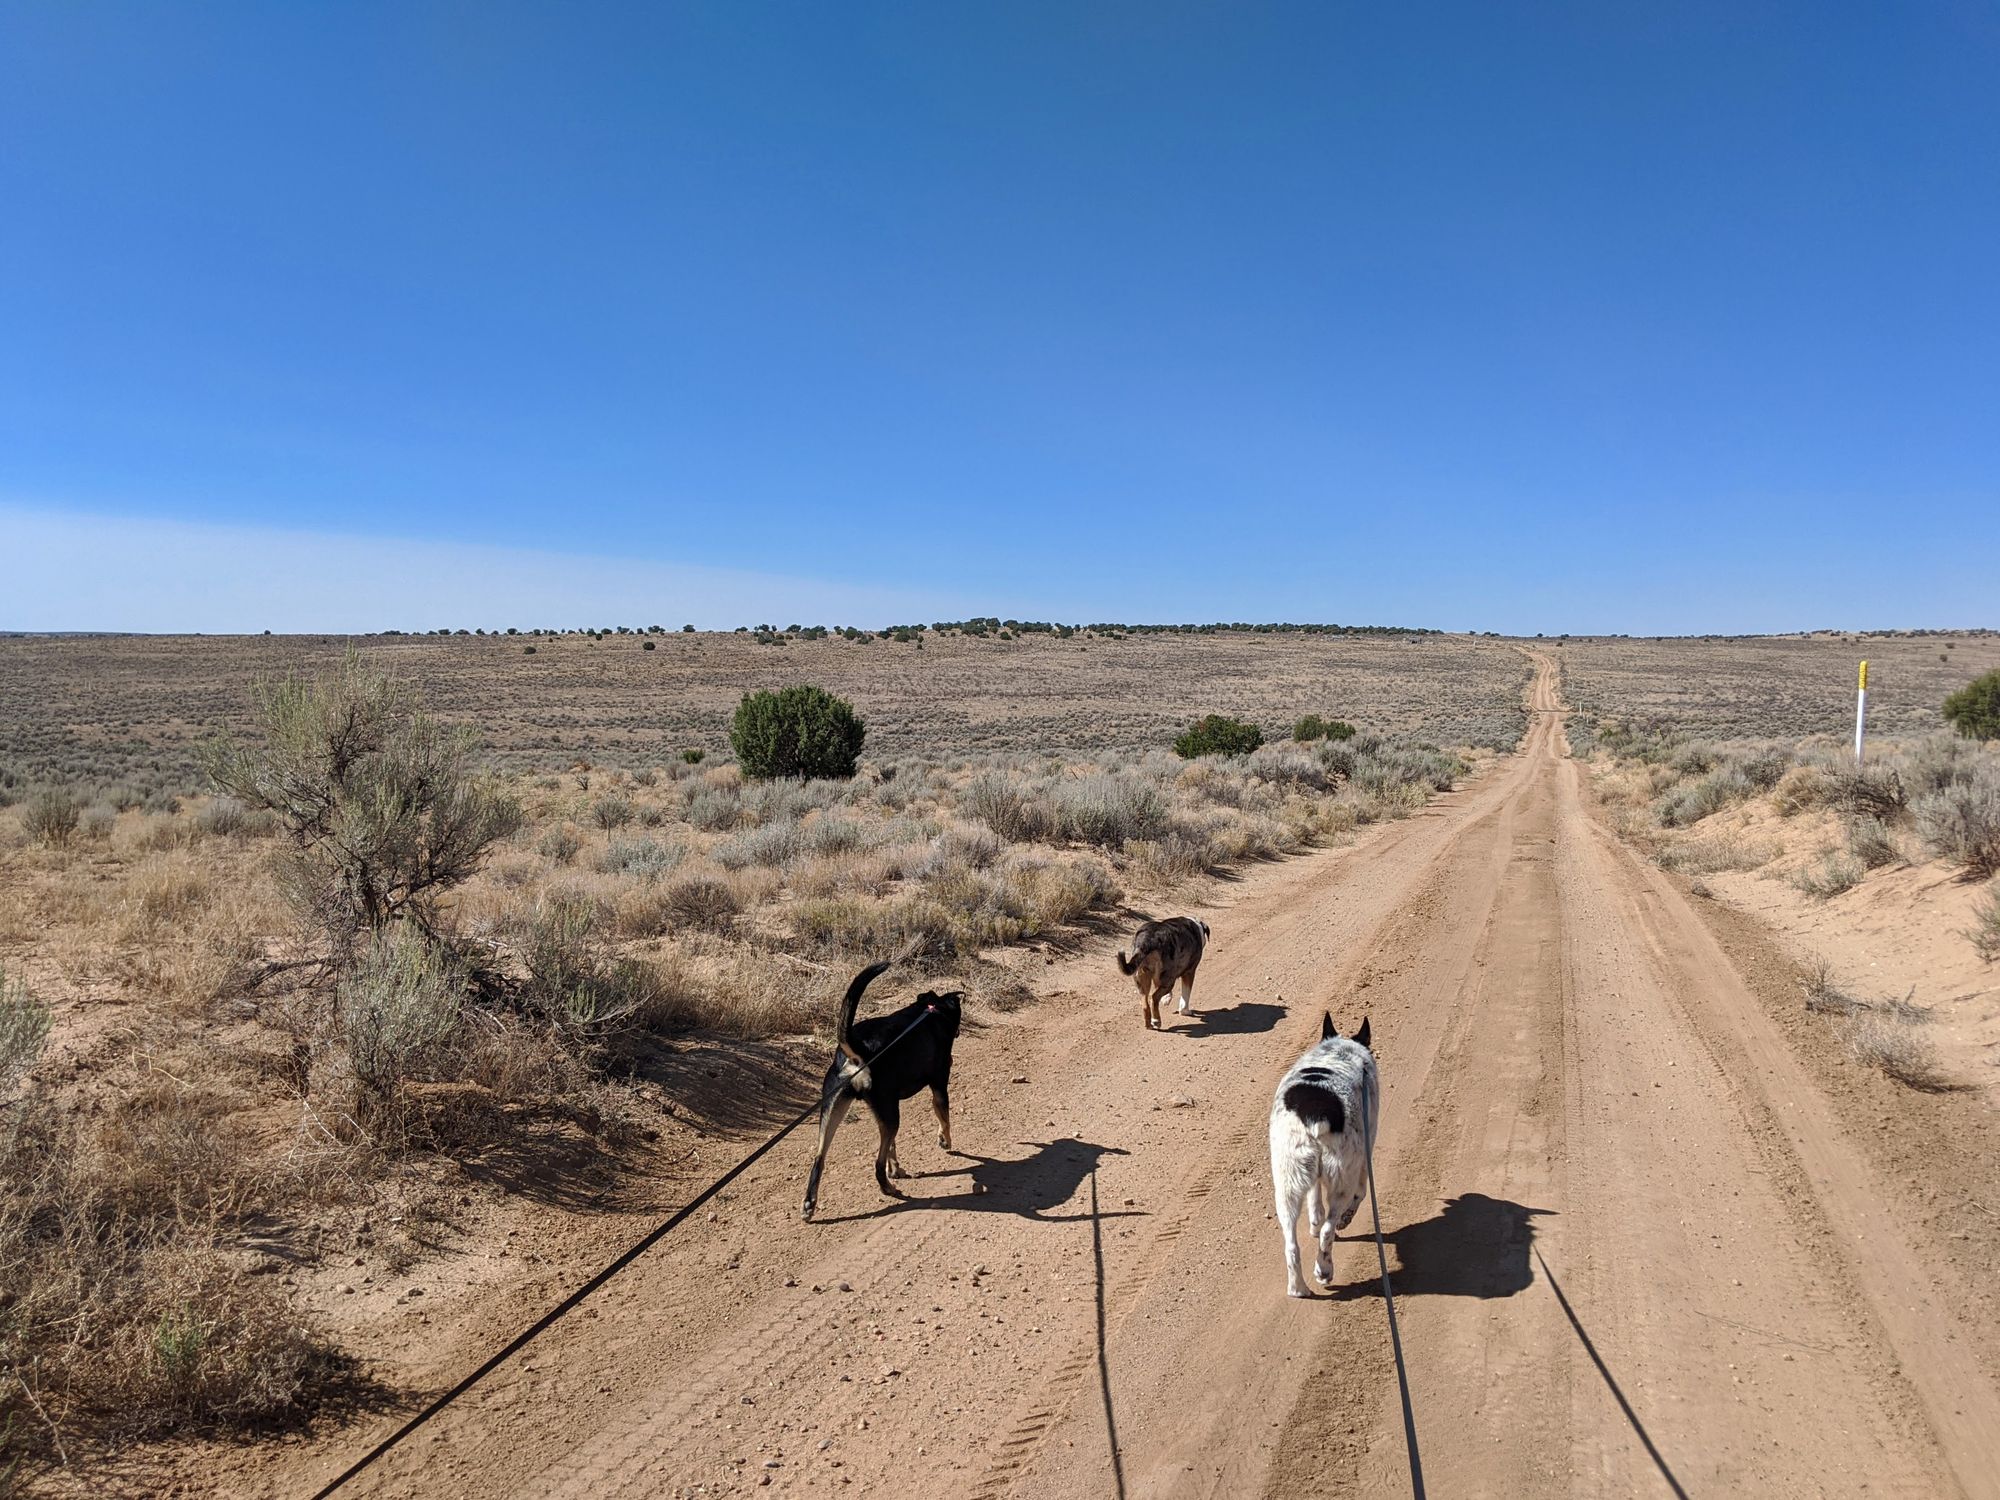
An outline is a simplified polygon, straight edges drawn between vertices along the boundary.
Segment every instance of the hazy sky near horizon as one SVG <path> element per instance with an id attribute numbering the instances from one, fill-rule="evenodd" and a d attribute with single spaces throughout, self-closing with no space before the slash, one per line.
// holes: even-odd
<path id="1" fill-rule="evenodd" d="M 731 4 L 126 5 L 21 0 L 0 14 L 0 629 L 364 629 L 445 625 L 859 623 L 981 613 L 1075 620 L 1291 619 L 1505 630 L 1638 633 L 2000 624 L 2000 8 L 1986 0 L 1671 5 Z"/>

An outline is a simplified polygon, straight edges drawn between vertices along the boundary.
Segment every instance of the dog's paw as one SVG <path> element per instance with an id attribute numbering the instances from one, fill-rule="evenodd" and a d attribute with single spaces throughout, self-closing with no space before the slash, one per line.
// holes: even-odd
<path id="1" fill-rule="evenodd" d="M 1331 1286 L 1333 1280 L 1334 1270 L 1330 1260 L 1322 1258 L 1316 1261 L 1313 1270 L 1314 1277 L 1323 1286 Z"/>
<path id="2" fill-rule="evenodd" d="M 938 1144 L 941 1149 L 948 1151 L 952 1150 L 952 1143 L 949 1135 L 945 1133 L 941 1133 L 938 1138 Z"/>
<path id="3" fill-rule="evenodd" d="M 1336 1230 L 1346 1230 L 1353 1220 L 1359 1208 L 1359 1199 L 1346 1207 L 1336 1221 Z"/>
<path id="4" fill-rule="evenodd" d="M 1288 1295 L 1294 1298 L 1309 1299 L 1314 1295 L 1302 1279 L 1290 1279 L 1288 1286 Z"/>
<path id="5" fill-rule="evenodd" d="M 816 1202 L 808 1199 L 803 1206 L 801 1216 L 803 1221 L 809 1222 L 814 1218 L 816 1211 Z"/>

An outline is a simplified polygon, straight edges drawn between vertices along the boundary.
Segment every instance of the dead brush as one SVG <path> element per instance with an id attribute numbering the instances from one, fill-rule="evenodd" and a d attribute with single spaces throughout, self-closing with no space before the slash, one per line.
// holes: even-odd
<path id="1" fill-rule="evenodd" d="M 1953 1091 L 1965 1086 L 1946 1073 L 1930 1040 L 1919 1029 L 1924 1021 L 1924 1012 L 1901 1001 L 1894 1006 L 1872 1007 L 1850 1019 L 1847 1035 L 1848 1048 L 1859 1061 L 1878 1070 L 1900 1084 L 1919 1091 L 1935 1093 Z"/>

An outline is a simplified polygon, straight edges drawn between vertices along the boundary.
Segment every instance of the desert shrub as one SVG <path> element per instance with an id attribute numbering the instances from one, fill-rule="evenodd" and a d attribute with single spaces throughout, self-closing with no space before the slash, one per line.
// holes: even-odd
<path id="1" fill-rule="evenodd" d="M 465 984 L 440 948 L 417 931 L 406 927 L 377 933 L 350 972 L 343 976 L 337 988 L 337 1008 L 355 1080 L 361 1085 L 367 1114 L 376 1114 L 392 1107 L 402 1082 L 431 1063 L 458 1030 L 465 997 Z"/>
<path id="2" fill-rule="evenodd" d="M 1921 1029 L 1924 1022 L 1901 1008 L 1869 1006 L 1860 1009 L 1849 1023 L 1847 1037 L 1849 1049 L 1860 1062 L 1876 1068 L 1898 1083 L 1924 1092 L 1942 1092 L 1955 1086 L 1940 1064 L 1934 1047 Z"/>
<path id="3" fill-rule="evenodd" d="M 600 873 L 627 875 L 650 881 L 669 873 L 681 863 L 687 852 L 683 845 L 664 843 L 645 837 L 627 839 L 614 837 L 596 862 Z"/>
<path id="4" fill-rule="evenodd" d="M 1292 739 L 1299 742 L 1309 742 L 1325 740 L 1347 740 L 1353 738 L 1357 731 L 1353 725 L 1339 720 L 1328 720 L 1317 714 L 1307 714 L 1299 719 L 1293 728 Z"/>
<path id="5" fill-rule="evenodd" d="M 659 782 L 659 773 L 657 769 L 649 767 L 644 767 L 633 770 L 632 775 L 634 783 L 643 788 L 651 788 Z"/>
<path id="6" fill-rule="evenodd" d="M 535 1010 L 571 1039 L 592 1040 L 633 1024 L 643 1024 L 662 996 L 658 973 L 641 961 L 613 956 L 602 942 L 603 909 L 583 892 L 559 889 L 545 893 L 530 912 L 520 943 L 522 961 L 528 972 L 522 998 Z"/>
<path id="7" fill-rule="evenodd" d="M 1974 907 L 1973 924 L 1966 933 L 1981 956 L 1989 962 L 2000 960 L 2000 881 L 1996 881 Z"/>
<path id="8" fill-rule="evenodd" d="M 1909 799 L 1901 776 L 1895 769 L 1878 766 L 1857 767 L 1844 763 L 1826 769 L 1827 804 L 1849 814 L 1876 817 L 1888 822 L 1900 821 L 1906 813 Z"/>
<path id="9" fill-rule="evenodd" d="M 708 875 L 691 875 L 668 884 L 661 893 L 662 908 L 669 919 L 680 926 L 712 930 L 725 930 L 742 910 L 742 904 L 734 888 L 727 882 Z"/>
<path id="10" fill-rule="evenodd" d="M 780 780 L 751 784 L 740 793 L 743 819 L 752 824 L 798 820 L 812 812 L 830 806 L 841 794 L 841 789 L 836 783 Z"/>
<path id="11" fill-rule="evenodd" d="M 689 801 L 685 815 L 688 822 L 696 828 L 711 832 L 724 831 L 735 827 L 743 813 L 739 796 L 734 790 L 709 789 L 698 793 Z"/>
<path id="12" fill-rule="evenodd" d="M 564 824 L 548 830 L 537 843 L 537 851 L 546 858 L 559 865 L 565 865 L 571 862 L 581 850 L 582 838 L 574 827 Z"/>
<path id="13" fill-rule="evenodd" d="M 1004 842 L 1019 843 L 1049 837 L 1054 822 L 1046 806 L 1030 797 L 1026 791 L 1003 772 L 990 770 L 974 777 L 965 794 L 965 808 Z"/>
<path id="14" fill-rule="evenodd" d="M 1669 790 L 1655 804 L 1656 818 L 1666 827 L 1686 827 L 1755 794 L 1757 786 L 1738 766 L 1724 765 L 1699 775 Z"/>
<path id="15" fill-rule="evenodd" d="M 247 839 L 269 836 L 277 830 L 277 821 L 268 811 L 251 809 L 233 797 L 219 796 L 212 799 L 194 818 L 194 824 L 201 834 L 212 837 Z"/>
<path id="16" fill-rule="evenodd" d="M 922 853 L 906 870 L 907 875 L 920 879 L 930 879 L 945 871 L 957 868 L 986 869 L 999 858 L 1005 846 L 1000 838 L 986 827 L 960 827 L 949 828 L 931 840 Z"/>
<path id="17" fill-rule="evenodd" d="M 1935 792 L 1921 798 L 1914 807 L 1917 830 L 1929 853 L 1961 865 L 1969 876 L 1986 877 L 2000 870 L 2000 767 L 1977 781 Z"/>
<path id="18" fill-rule="evenodd" d="M 889 902 L 869 902 L 846 897 L 800 902 L 793 915 L 794 930 L 801 939 L 848 953 L 886 957 L 907 953 L 911 958 L 938 959 L 953 957 L 960 949 L 958 933 L 962 918 L 932 896 L 916 895 Z"/>
<path id="19" fill-rule="evenodd" d="M 799 823 L 787 820 L 768 823 L 746 831 L 716 846 L 712 852 L 713 859 L 725 869 L 736 870 L 751 866 L 779 868 L 796 859 L 804 850 L 804 839 Z"/>
<path id="20" fill-rule="evenodd" d="M 1772 791 L 1773 806 L 1781 816 L 1790 817 L 1831 800 L 1833 790 L 1830 779 L 1824 768 L 1809 763 L 1792 766 L 1779 780 Z"/>
<path id="21" fill-rule="evenodd" d="M 817 856 L 829 856 L 847 852 L 860 848 L 866 840 L 865 830 L 859 824 L 847 819 L 823 815 L 804 825 L 802 836 L 803 845 L 807 852 Z"/>
<path id="22" fill-rule="evenodd" d="M 690 765 L 698 765 L 705 757 L 705 751 L 698 748 L 689 748 L 681 751 L 681 758 L 684 763 Z"/>
<path id="23" fill-rule="evenodd" d="M 1803 893 L 1815 899 L 1826 900 L 1859 884 L 1867 872 L 1859 860 L 1842 850 L 1831 849 L 1824 852 L 1817 864 L 1802 867 L 1792 875 L 1792 884 Z"/>
<path id="24" fill-rule="evenodd" d="M 1988 741 L 2000 738 L 2000 669 L 1987 673 L 1947 696 L 1942 705 L 1942 716 L 1962 735 L 1968 738 Z"/>
<path id="25" fill-rule="evenodd" d="M 1689 837 L 1673 843 L 1658 854 L 1657 861 L 1662 867 L 1690 874 L 1705 874 L 1761 868 L 1777 856 L 1777 848 L 1770 844 L 1753 844 L 1733 834 L 1725 834 L 1717 837 L 1705 838 Z"/>
<path id="26" fill-rule="evenodd" d="M 1057 834 L 1062 838 L 1114 849 L 1133 839 L 1157 839 L 1167 828 L 1169 806 L 1156 784 L 1144 776 L 1132 773 L 1099 772 L 1055 783 L 1051 792 L 1051 810 Z"/>
<path id="27" fill-rule="evenodd" d="M 737 709 L 731 731 L 731 745 L 746 776 L 761 780 L 783 777 L 846 779 L 852 776 L 865 739 L 865 724 L 849 703 L 817 687 L 805 684 L 745 695 Z"/>
<path id="28" fill-rule="evenodd" d="M 1849 820 L 1846 829 L 1847 850 L 1867 870 L 1878 869 L 1897 862 L 1901 856 L 1892 832 L 1879 818 L 1860 817 Z"/>
<path id="29" fill-rule="evenodd" d="M 64 848 L 71 842 L 78 832 L 82 808 L 77 799 L 63 789 L 50 787 L 39 790 L 25 801 L 21 816 L 22 830 L 31 838 L 50 848 Z"/>
<path id="30" fill-rule="evenodd" d="M 24 982 L 9 978 L 4 967 L 0 965 L 0 1101 L 7 1099 L 38 1060 L 45 1045 L 51 1024 L 51 1014 L 48 1006 L 33 995 Z"/>
<path id="31" fill-rule="evenodd" d="M 624 827 L 633 821 L 635 814 L 634 806 L 628 798 L 616 795 L 608 795 L 595 800 L 591 810 L 592 820 L 599 829 L 608 830 Z"/>
<path id="32" fill-rule="evenodd" d="M 1210 714 L 1199 720 L 1174 740 L 1172 749 L 1184 759 L 1213 755 L 1243 755 L 1255 750 L 1263 743 L 1262 731 L 1256 726 L 1220 714 Z"/>
<path id="33" fill-rule="evenodd" d="M 284 873 L 285 890 L 304 916 L 344 954 L 357 934 L 405 917 L 429 931 L 435 924 L 437 898 L 471 876 L 492 844 L 516 831 L 523 818 L 518 801 L 474 770 L 477 738 L 468 727 L 443 725 L 429 716 L 408 687 L 367 667 L 351 652 L 339 666 L 315 679 L 290 678 L 258 687 L 257 702 L 265 739 L 259 746 L 217 743 L 205 754 L 208 773 L 219 790 L 274 815 L 292 845 Z"/>
<path id="34" fill-rule="evenodd" d="M 109 806 L 98 804 L 85 808 L 80 818 L 79 831 L 84 840 L 101 843 L 109 838 L 116 824 L 117 812 Z"/>

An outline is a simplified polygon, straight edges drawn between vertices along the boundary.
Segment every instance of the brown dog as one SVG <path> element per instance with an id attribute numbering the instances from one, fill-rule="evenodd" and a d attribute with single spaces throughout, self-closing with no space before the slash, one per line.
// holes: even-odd
<path id="1" fill-rule="evenodd" d="M 1158 1006 L 1168 993 L 1178 988 L 1178 1012 L 1189 1012 L 1193 979 L 1211 935 L 1207 924 L 1196 919 L 1177 917 L 1144 924 L 1137 933 L 1130 959 L 1122 950 L 1116 957 L 1121 972 L 1134 978 L 1141 994 L 1143 1015 L 1148 1029 L 1162 1029 Z"/>

